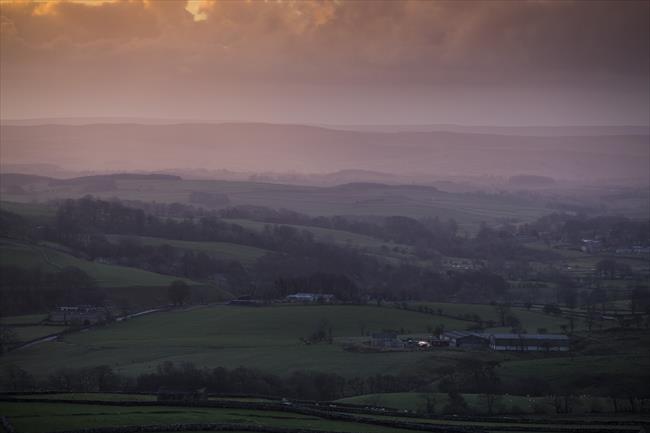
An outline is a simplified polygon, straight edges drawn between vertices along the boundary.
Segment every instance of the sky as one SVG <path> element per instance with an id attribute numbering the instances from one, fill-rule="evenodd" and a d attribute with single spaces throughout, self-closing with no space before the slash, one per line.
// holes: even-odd
<path id="1" fill-rule="evenodd" d="M 223 121 L 254 121 L 280 123 L 357 124 L 570 125 L 650 124 L 650 1 L 379 1 L 205 1 L 201 0 L 59 1 L 0 1 L 0 117 L 7 119 L 54 117 L 136 117 Z"/>

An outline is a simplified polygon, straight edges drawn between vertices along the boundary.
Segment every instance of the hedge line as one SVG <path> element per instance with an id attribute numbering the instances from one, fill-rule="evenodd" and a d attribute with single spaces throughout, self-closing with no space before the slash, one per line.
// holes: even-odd
<path id="1" fill-rule="evenodd" d="M 0 401 L 35 403 L 57 403 L 120 406 L 132 407 L 137 406 L 199 407 L 287 412 L 314 416 L 327 419 L 407 429 L 419 431 L 464 433 L 475 433 L 485 431 L 479 426 L 444 426 L 408 421 L 370 418 L 362 415 L 376 415 L 410 417 L 415 415 L 399 412 L 394 415 L 391 411 L 374 410 L 361 407 L 355 408 L 346 405 L 312 402 L 302 405 L 291 403 L 224 401 L 173 402 L 163 401 L 112 401 L 90 400 L 75 400 L 36 398 L 32 399 L 0 397 Z M 637 426 L 649 429 L 650 423 L 625 420 L 576 420 L 484 417 L 454 416 L 448 417 L 427 418 L 429 419 L 512 424 L 538 424 L 524 427 L 505 425 L 489 427 L 490 431 L 520 431 L 524 429 L 531 432 L 584 433 L 630 433 L 631 429 L 621 429 L 589 427 L 593 425 L 622 426 Z M 543 424 L 563 424 L 567 427 L 548 427 Z M 41 394 L 50 394 L 54 392 L 45 392 Z M 143 426 L 131 426 L 137 428 Z"/>

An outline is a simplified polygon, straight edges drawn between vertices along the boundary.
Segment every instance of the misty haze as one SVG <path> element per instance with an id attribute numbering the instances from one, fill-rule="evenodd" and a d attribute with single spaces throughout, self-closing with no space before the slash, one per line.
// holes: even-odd
<path id="1" fill-rule="evenodd" d="M 94 433 L 230 431 L 307 433 L 406 432 L 645 432 L 650 426 L 650 3 L 646 0 L 600 1 L 230 0 L 0 0 L 0 433 Z"/>

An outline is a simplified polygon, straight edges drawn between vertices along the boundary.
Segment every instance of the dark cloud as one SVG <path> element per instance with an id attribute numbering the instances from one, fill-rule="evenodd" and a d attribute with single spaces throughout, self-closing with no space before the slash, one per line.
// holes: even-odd
<path id="1" fill-rule="evenodd" d="M 453 103 L 454 92 L 463 100 L 469 91 L 481 98 L 503 89 L 504 94 L 535 95 L 548 102 L 552 93 L 577 92 L 573 105 L 581 106 L 585 95 L 595 92 L 602 95 L 601 104 L 621 103 L 621 113 L 647 112 L 648 79 L 650 60 L 650 2 L 644 1 L 346 1 L 222 2 L 142 1 L 136 0 L 88 4 L 59 1 L 47 3 L 2 3 L 2 115 L 28 115 L 30 105 L 43 95 L 71 97 L 60 106 L 68 115 L 80 108 L 84 94 L 107 100 L 107 110 L 118 113 L 122 104 L 147 110 L 147 98 L 157 102 L 148 109 L 157 116 L 161 92 L 168 92 L 180 106 L 184 96 L 195 101 L 196 114 L 210 117 L 210 101 L 220 98 L 234 105 L 232 98 L 266 94 L 272 99 L 297 98 L 296 91 L 323 96 L 333 91 L 342 93 L 331 98 L 342 102 L 352 86 L 372 92 L 374 99 L 390 100 L 413 91 Z M 116 97 L 120 89 L 136 94 Z M 213 108 L 223 118 L 224 107 Z M 413 109 L 422 110 L 423 101 Z"/>

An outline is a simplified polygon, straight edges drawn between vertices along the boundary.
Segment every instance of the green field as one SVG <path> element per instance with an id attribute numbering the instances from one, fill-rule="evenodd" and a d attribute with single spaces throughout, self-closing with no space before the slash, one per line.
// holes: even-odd
<path id="1" fill-rule="evenodd" d="M 157 396 L 149 394 L 135 394 L 113 393 L 56 393 L 54 394 L 33 394 L 22 396 L 21 397 L 26 398 L 45 399 L 58 400 L 103 401 L 109 402 L 114 401 L 156 401 Z"/>
<path id="2" fill-rule="evenodd" d="M 56 208 L 42 204 L 34 203 L 28 203 L 4 201 L 0 201 L 0 210 L 14 213 L 27 218 L 37 223 L 44 223 L 51 222 L 54 218 L 56 214 Z"/>
<path id="3" fill-rule="evenodd" d="M 478 315 L 482 321 L 492 321 L 498 323 L 499 317 L 496 308 L 490 305 L 480 304 L 431 303 L 429 302 L 412 303 L 413 307 L 426 306 L 434 309 L 434 311 L 442 310 L 443 314 L 447 314 L 453 316 L 467 317 L 469 315 Z M 511 308 L 511 312 L 521 321 L 522 327 L 529 333 L 537 333 L 538 329 L 543 328 L 550 332 L 563 332 L 562 325 L 569 326 L 569 321 L 566 317 L 549 315 L 539 312 L 531 311 L 521 308 Z M 486 329 L 485 332 L 510 332 L 510 328 L 495 327 Z M 574 324 L 575 329 L 581 329 L 585 326 L 582 320 L 576 320 Z"/>
<path id="4" fill-rule="evenodd" d="M 369 306 L 277 306 L 256 308 L 227 306 L 215 306 L 184 311 L 154 314 L 67 336 L 61 342 L 47 342 L 12 353 L 0 359 L 0 365 L 14 363 L 37 375 L 44 375 L 63 367 L 108 365 L 123 373 L 132 374 L 151 371 L 162 361 L 190 361 L 198 366 L 235 368 L 239 366 L 253 367 L 281 375 L 287 375 L 296 370 L 314 370 L 337 373 L 346 376 L 366 376 L 378 373 L 396 374 L 406 372 L 419 365 L 446 365 L 467 354 L 459 351 L 424 352 L 358 353 L 344 350 L 344 344 L 350 340 L 363 340 L 362 331 L 366 333 L 392 329 L 410 333 L 426 334 L 428 328 L 443 323 L 447 329 L 465 329 L 468 323 L 447 318 L 440 318 L 414 312 Z M 324 318 L 331 324 L 334 344 L 305 345 L 299 338 L 308 337 Z"/>
<path id="5" fill-rule="evenodd" d="M 38 324 L 47 318 L 47 314 L 34 314 L 32 315 L 10 316 L 0 317 L 0 324 L 7 325 L 34 325 Z"/>
<path id="6" fill-rule="evenodd" d="M 410 247 L 403 245 L 399 245 L 389 242 L 385 242 L 379 239 L 373 237 L 341 230 L 331 229 L 312 226 L 308 226 L 291 224 L 278 224 L 292 227 L 298 230 L 306 230 L 312 233 L 317 241 L 337 244 L 362 248 L 370 248 L 375 249 L 384 246 L 391 247 L 398 246 L 409 249 Z M 260 232 L 268 225 L 276 225 L 273 223 L 269 223 L 257 221 L 241 219 L 223 219 L 226 221 L 240 225 L 248 229 Z"/>
<path id="7" fill-rule="evenodd" d="M 18 432 L 40 433 L 87 428 L 133 425 L 152 425 L 192 423 L 227 423 L 247 425 L 260 425 L 277 427 L 314 429 L 338 432 L 370 432 L 383 433 L 412 431 L 350 422 L 329 420 L 313 416 L 283 412 L 237 409 L 197 408 L 158 406 L 130 406 L 126 407 L 102 405 L 84 405 L 57 403 L 28 403 L 0 402 L 0 413 L 8 417 Z"/>
<path id="8" fill-rule="evenodd" d="M 336 402 L 361 405 L 377 406 L 424 413 L 427 409 L 427 399 L 434 402 L 436 414 L 443 414 L 445 405 L 449 403 L 448 394 L 439 393 L 402 392 L 404 393 L 386 393 L 361 395 L 338 400 Z M 551 414 L 555 413 L 552 397 L 537 397 L 510 395 L 503 395 L 496 398 L 493 409 L 493 414 L 510 414 L 514 413 L 537 414 Z M 583 396 L 578 398 L 578 402 L 573 404 L 576 408 L 576 413 L 589 412 L 596 407 L 605 412 L 613 412 L 610 399 L 602 397 Z M 473 412 L 487 414 L 488 410 L 485 396 L 478 394 L 463 394 L 464 399 Z"/>
<path id="9" fill-rule="evenodd" d="M 358 249 L 369 255 L 373 255 L 383 260 L 398 264 L 402 261 L 405 260 L 427 266 L 427 264 L 420 261 L 411 253 L 412 247 L 407 245 L 390 242 L 385 242 L 380 239 L 364 235 L 341 230 L 332 229 L 310 226 L 286 224 L 277 224 L 279 225 L 288 226 L 300 231 L 305 230 L 313 234 L 315 240 L 319 242 L 336 244 L 342 246 Z M 261 232 L 266 226 L 275 224 L 243 219 L 225 219 L 223 220 L 240 225 L 250 230 Z M 396 247 L 400 251 L 393 251 Z"/>
<path id="10" fill-rule="evenodd" d="M 432 431 L 448 431 L 442 429 L 457 428 L 480 432 L 512 431 L 517 432 L 538 431 L 548 433 L 559 431 L 638 432 L 644 418 L 632 414 L 625 416 L 608 417 L 603 415 L 576 416 L 556 415 L 548 398 L 531 398 L 519 396 L 504 396 L 495 404 L 495 408 L 507 410 L 517 410 L 524 418 L 511 415 L 506 418 L 475 418 L 459 419 L 418 416 L 414 413 L 398 416 L 364 412 L 355 414 L 356 420 L 332 420 L 324 408 L 315 407 L 319 412 L 307 415 L 292 405 L 281 411 L 274 408 L 221 408 L 189 406 L 146 405 L 145 401 L 155 398 L 155 396 L 103 394 L 60 394 L 47 396 L 40 395 L 26 396 L 54 401 L 13 402 L 9 401 L 0 402 L 0 411 L 18 432 L 41 433 L 108 427 L 156 425 L 168 425 L 175 431 L 180 431 L 171 425 L 202 423 L 225 423 L 250 427 L 273 427 L 281 429 L 308 429 L 321 432 L 361 433 L 388 432 L 402 433 L 421 429 L 411 425 L 409 429 L 377 425 L 382 422 L 403 422 L 430 425 Z M 444 394 L 394 393 L 369 395 L 343 399 L 338 402 L 377 406 L 378 402 L 414 412 L 421 411 L 426 397 L 434 398 L 437 406 L 443 406 L 446 398 Z M 588 411 L 596 406 L 606 408 L 606 399 L 583 396 L 575 404 Z M 481 412 L 482 396 L 466 394 L 465 398 L 470 407 Z M 80 404 L 55 400 L 75 400 L 85 398 L 103 403 Z M 136 404 L 126 406 L 120 406 L 109 403 L 128 399 Z M 349 409 L 338 405 L 333 415 L 345 415 Z"/>
<path id="11" fill-rule="evenodd" d="M 131 287 L 135 286 L 148 287 L 165 287 L 178 278 L 129 267 L 98 263 L 80 259 L 63 252 L 50 248 L 28 244 L 0 237 L 0 266 L 18 266 L 26 268 L 39 267 L 45 271 L 55 272 L 66 266 L 74 266 L 80 268 L 96 281 L 99 287 L 111 288 L 116 287 Z M 199 284 L 188 280 L 189 284 Z"/>
<path id="12" fill-rule="evenodd" d="M 441 366 L 454 365 L 462 358 L 476 356 L 476 352 L 453 349 L 436 349 L 429 351 L 360 352 L 346 350 L 347 346 L 369 340 L 369 333 L 392 329 L 403 335 L 427 335 L 431 329 L 441 324 L 448 330 L 468 329 L 472 322 L 388 307 L 341 305 L 276 305 L 264 307 L 248 307 L 216 305 L 148 315 L 81 333 L 68 334 L 59 341 L 47 342 L 10 353 L 0 359 L 0 365 L 17 364 L 36 375 L 44 376 L 61 368 L 107 365 L 124 374 L 131 375 L 152 371 L 163 361 L 191 362 L 200 367 L 255 368 L 282 376 L 300 370 L 313 370 L 336 373 L 348 377 L 382 374 L 408 374 L 423 368 L 430 372 Z M 576 336 L 581 342 L 571 355 L 520 354 L 511 352 L 481 352 L 481 359 L 499 361 L 498 374 L 508 383 L 523 380 L 534 372 L 554 383 L 570 381 L 583 374 L 615 374 L 643 379 L 650 368 L 647 333 L 606 330 Z M 309 336 L 324 319 L 332 329 L 333 343 L 305 344 L 301 339 Z M 536 326 L 540 324 L 540 317 L 558 321 L 556 317 L 527 312 L 521 316 L 525 326 L 527 320 Z M 439 304 L 447 308 L 462 308 L 462 304 Z M 486 306 L 465 305 L 466 311 Z M 554 326 L 550 322 L 546 324 L 550 332 Z"/>
<path id="13" fill-rule="evenodd" d="M 176 240 L 172 240 L 160 238 L 141 236 L 107 235 L 108 240 L 112 242 L 117 242 L 124 239 L 128 239 L 143 245 L 159 246 L 165 244 L 176 248 L 195 251 L 196 252 L 204 252 L 218 259 L 239 261 L 245 264 L 251 264 L 270 251 L 259 248 L 243 245 L 224 242 L 199 242 Z"/>
<path id="14" fill-rule="evenodd" d="M 63 331 L 67 328 L 64 326 L 21 326 L 19 327 L 12 327 L 16 337 L 16 342 L 21 343 L 26 342 L 50 335 L 58 333 Z"/>

